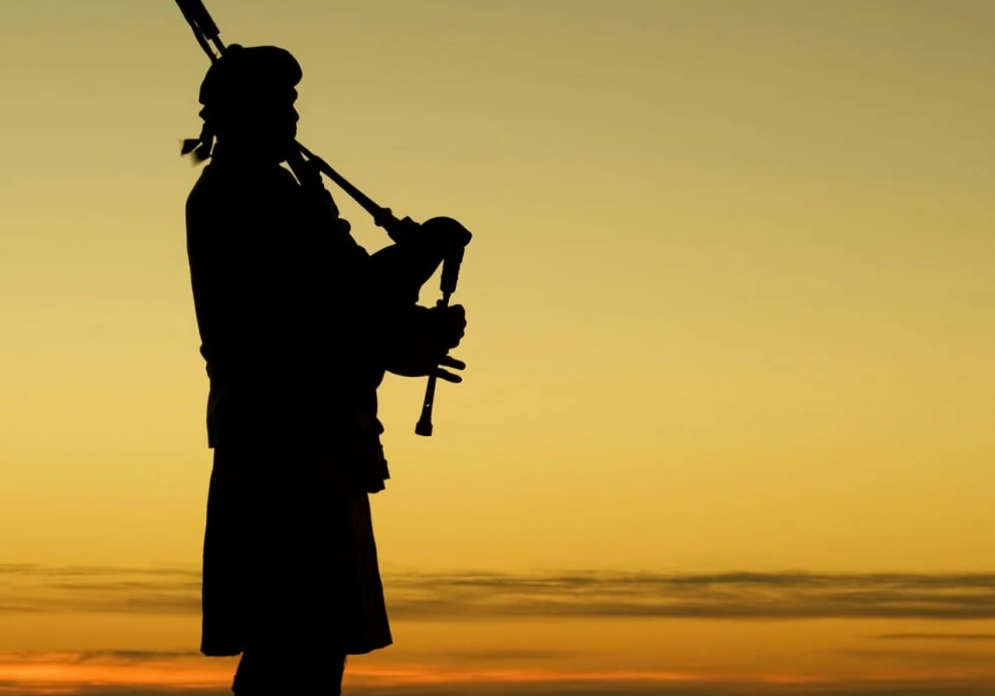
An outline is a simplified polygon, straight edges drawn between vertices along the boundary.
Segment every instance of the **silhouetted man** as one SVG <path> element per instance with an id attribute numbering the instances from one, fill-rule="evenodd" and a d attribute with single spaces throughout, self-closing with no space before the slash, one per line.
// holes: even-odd
<path id="1" fill-rule="evenodd" d="M 380 444 L 376 391 L 386 371 L 420 377 L 437 370 L 444 380 L 460 381 L 437 366 L 463 367 L 444 354 L 460 342 L 466 323 L 462 307 L 440 310 L 420 308 L 392 288 L 388 273 L 353 238 L 329 195 L 294 147 L 298 115 L 294 107 L 302 69 L 291 55 L 278 47 L 231 48 L 208 72 L 201 89 L 203 128 L 198 153 L 211 158 L 187 201 L 188 250 L 196 314 L 210 382 L 207 437 L 214 451 L 204 548 L 202 652 L 208 656 L 242 655 L 232 688 L 238 696 L 289 694 L 339 694 L 346 656 L 384 648 L 392 642 L 380 579 L 368 495 L 382 489 L 388 475 Z M 287 161 L 297 176 L 280 165 Z"/>

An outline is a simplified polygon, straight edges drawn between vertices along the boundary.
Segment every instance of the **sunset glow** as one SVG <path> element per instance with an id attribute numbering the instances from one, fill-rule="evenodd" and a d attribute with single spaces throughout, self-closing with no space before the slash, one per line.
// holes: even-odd
<path id="1" fill-rule="evenodd" d="M 467 306 L 467 337 L 454 355 L 468 364 L 463 385 L 439 384 L 432 439 L 414 435 L 425 382 L 388 376 L 379 394 L 392 479 L 371 501 L 394 646 L 348 660 L 345 693 L 603 696 L 829 696 L 984 696 L 995 693 L 995 270 L 995 3 L 987 0 L 371 0 L 364 2 L 205 0 L 228 42 L 283 45 L 302 62 L 300 139 L 381 205 L 418 220 L 451 215 L 473 231 L 454 300 Z M 140 696 L 227 695 L 236 660 L 200 657 L 200 570 L 210 458 L 204 420 L 207 385 L 194 316 L 185 244 L 184 202 L 200 171 L 179 155 L 181 141 L 200 132 L 198 88 L 208 63 L 172 0 L 4 0 L 0 5 L 4 148 L 0 169 L 0 693 Z M 388 241 L 354 200 L 329 185 L 358 240 L 373 251 Z M 437 277 L 422 291 L 422 305 L 437 300 Z"/>

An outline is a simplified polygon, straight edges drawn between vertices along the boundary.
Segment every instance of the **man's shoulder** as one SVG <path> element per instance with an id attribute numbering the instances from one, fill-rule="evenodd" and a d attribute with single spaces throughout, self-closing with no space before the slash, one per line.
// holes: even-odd
<path id="1" fill-rule="evenodd" d="M 226 187 L 223 178 L 219 176 L 212 166 L 208 164 L 201 173 L 188 195 L 186 203 L 188 211 L 199 207 L 208 201 L 214 200 L 225 193 Z"/>
<path id="2" fill-rule="evenodd" d="M 188 208 L 208 203 L 222 203 L 227 200 L 242 204 L 272 200 L 278 200 L 295 194 L 300 188 L 296 178 L 287 170 L 282 167 L 254 168 L 241 168 L 229 166 L 221 166 L 211 163 L 206 166 L 188 195 L 187 202 Z"/>

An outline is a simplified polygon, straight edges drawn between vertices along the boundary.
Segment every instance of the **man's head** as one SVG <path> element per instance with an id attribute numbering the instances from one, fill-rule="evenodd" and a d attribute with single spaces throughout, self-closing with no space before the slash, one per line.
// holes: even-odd
<path id="1" fill-rule="evenodd" d="M 229 47 L 222 58 L 215 62 L 208 71 L 200 89 L 200 101 L 204 106 L 201 115 L 209 131 L 217 137 L 220 144 L 268 159 L 283 161 L 290 152 L 296 138 L 298 114 L 294 106 L 297 96 L 296 86 L 302 78 L 302 68 L 290 53 L 277 47 L 265 46 L 244 48 L 236 44 Z"/>

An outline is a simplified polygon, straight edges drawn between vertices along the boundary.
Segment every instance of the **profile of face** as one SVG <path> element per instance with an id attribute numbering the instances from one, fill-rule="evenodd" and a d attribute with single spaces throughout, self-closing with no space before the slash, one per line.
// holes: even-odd
<path id="1" fill-rule="evenodd" d="M 282 162 L 292 153 L 297 135 L 297 125 L 300 117 L 295 105 L 297 94 L 297 90 L 291 90 L 286 94 L 272 95 L 244 104 L 232 113 L 218 133 L 218 141 L 228 146 L 267 160 Z"/>
<path id="2" fill-rule="evenodd" d="M 302 77 L 300 65 L 290 53 L 283 49 L 271 46 L 243 47 L 233 43 L 221 59 L 212 64 L 201 86 L 200 100 L 205 107 L 200 114 L 225 150 L 250 159 L 282 162 L 293 152 L 299 118 L 295 105 L 298 95 L 296 88 Z"/>

